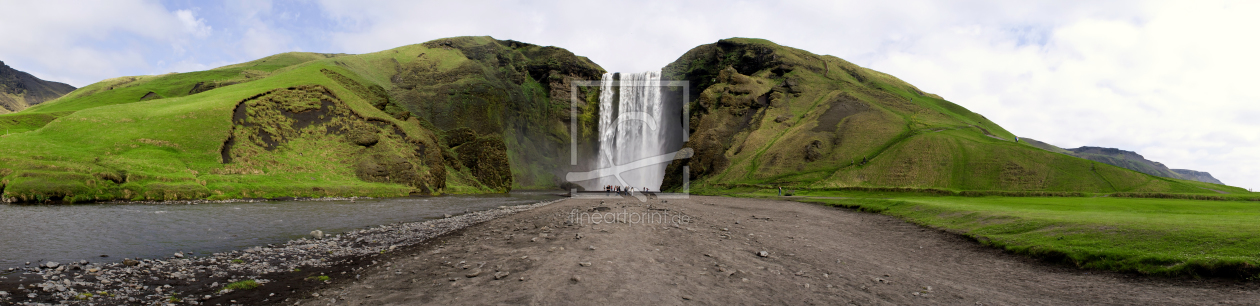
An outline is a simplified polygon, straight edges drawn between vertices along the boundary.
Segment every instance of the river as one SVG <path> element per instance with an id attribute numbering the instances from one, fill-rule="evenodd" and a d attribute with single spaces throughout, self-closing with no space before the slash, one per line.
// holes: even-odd
<path id="1" fill-rule="evenodd" d="M 62 262 L 85 260 L 96 262 L 120 261 L 124 258 L 146 258 L 167 257 L 179 251 L 194 256 L 286 241 L 302 237 L 317 229 L 330 235 L 358 228 L 398 222 L 416 222 L 507 205 L 527 204 L 560 198 L 553 191 L 543 192 L 513 192 L 508 194 L 372 199 L 361 199 L 354 201 L 273 201 L 249 203 L 218 203 L 191 205 L 139 204 L 39 205 L 0 205 L 0 269 L 52 261 Z"/>

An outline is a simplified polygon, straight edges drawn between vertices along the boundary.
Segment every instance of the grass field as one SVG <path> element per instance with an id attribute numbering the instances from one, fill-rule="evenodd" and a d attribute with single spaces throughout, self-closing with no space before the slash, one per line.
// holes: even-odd
<path id="1" fill-rule="evenodd" d="M 975 197 L 934 195 L 932 191 L 796 191 L 799 201 L 851 208 L 895 216 L 911 222 L 968 236 L 984 244 L 1016 253 L 1085 268 L 1173 276 L 1221 276 L 1253 279 L 1260 276 L 1260 194 L 1234 195 L 1231 201 L 1107 197 L 1092 195 L 1081 197 L 1012 197 L 990 196 Z M 727 194 L 744 197 L 776 197 L 777 189 L 743 188 Z M 713 192 L 701 188 L 700 193 Z"/>

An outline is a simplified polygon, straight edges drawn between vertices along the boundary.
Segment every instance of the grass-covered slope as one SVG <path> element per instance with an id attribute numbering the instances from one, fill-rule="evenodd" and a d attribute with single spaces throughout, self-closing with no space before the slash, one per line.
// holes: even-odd
<path id="1" fill-rule="evenodd" d="M 1096 162 L 1041 150 L 1015 140 L 1015 136 L 983 116 L 915 87 L 889 75 L 861 67 L 832 56 L 823 56 L 757 39 L 732 38 L 694 48 L 664 69 L 664 77 L 691 82 L 690 139 L 686 146 L 695 150 L 694 157 L 676 161 L 669 166 L 665 188 L 681 186 L 682 166 L 687 166 L 692 184 L 765 184 L 815 187 L 889 186 L 962 190 L 1029 190 L 1091 192 L 1212 192 L 1175 179 L 1156 177 Z"/>
<path id="2" fill-rule="evenodd" d="M 148 76 L 131 76 L 108 79 L 77 89 L 55 100 L 33 106 L 19 112 L 0 116 L 0 127 L 11 133 L 23 132 L 38 129 L 54 119 L 80 110 L 109 105 L 132 103 L 147 100 L 183 97 L 227 86 L 245 83 L 267 77 L 279 69 L 319 59 L 330 58 L 338 55 L 311 53 L 291 52 L 271 56 L 254 61 L 205 71 Z"/>
<path id="3" fill-rule="evenodd" d="M 0 123 L 13 131 L 0 137 L 0 192 L 6 201 L 37 202 L 55 201 L 146 200 L 344 196 L 396 196 L 414 194 L 502 192 L 520 186 L 556 186 L 547 165 L 539 166 L 539 155 L 548 163 L 565 154 L 551 150 L 568 143 L 568 128 L 553 102 L 562 98 L 567 116 L 568 86 L 563 83 L 581 73 L 603 73 L 598 67 L 561 49 L 478 37 L 447 39 L 361 55 L 285 53 L 249 62 L 200 72 L 116 78 L 89 85 L 59 99 L 13 114 L 0 116 Z"/>

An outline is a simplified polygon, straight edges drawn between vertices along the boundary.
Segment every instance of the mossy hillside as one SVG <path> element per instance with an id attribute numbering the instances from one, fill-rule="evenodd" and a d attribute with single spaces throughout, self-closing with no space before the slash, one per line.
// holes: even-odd
<path id="1" fill-rule="evenodd" d="M 506 144 L 511 168 L 513 188 L 553 188 L 560 184 L 558 174 L 567 171 L 570 146 L 570 82 L 577 80 L 597 80 L 604 70 L 588 60 L 560 48 L 538 46 L 520 42 L 496 40 L 490 37 L 455 37 L 366 54 L 335 58 L 332 62 L 364 79 L 365 86 L 381 86 L 388 89 L 391 102 L 437 131 L 451 131 L 469 127 L 480 135 L 499 135 Z M 594 152 L 598 115 L 598 93 L 596 88 L 579 88 L 577 111 L 579 152 Z"/>
<path id="2" fill-rule="evenodd" d="M 593 64 L 562 49 L 477 37 L 448 39 L 362 55 L 282 54 L 251 62 L 195 73 L 117 78 L 100 82 L 28 113 L 20 120 L 8 121 L 30 132 L 10 133 L 0 140 L 0 146 L 21 147 L 0 160 L 0 186 L 10 201 L 81 201 L 123 199 L 255 198 L 299 196 L 394 196 L 412 193 L 467 193 L 502 192 L 514 187 L 556 187 L 557 163 L 566 162 L 569 137 L 569 82 L 582 75 L 597 77 L 603 71 Z M 449 91 L 469 94 L 457 99 L 440 100 L 447 107 L 505 117 L 466 117 L 441 129 L 413 111 L 426 101 L 397 99 L 401 68 L 421 60 L 435 73 L 469 67 L 466 52 L 484 63 L 491 78 L 516 76 L 522 84 L 505 94 L 500 83 L 486 82 L 486 76 L 451 74 Z M 443 130 L 491 122 L 502 129 L 476 134 L 483 144 L 502 153 L 468 167 L 458 153 L 437 139 Z M 595 115 L 597 91 L 580 91 L 579 137 L 593 138 Z M 510 65 L 499 65 L 497 60 L 523 54 L 534 56 Z M 285 97 L 316 93 L 315 99 Z M 496 103 L 478 105 L 469 96 Z M 240 120 L 232 119 L 239 109 L 245 111 Z M 516 54 L 502 53 L 504 46 Z"/>
<path id="3" fill-rule="evenodd" d="M 863 68 L 835 57 L 818 55 L 756 39 L 733 38 L 695 48 L 664 69 L 665 78 L 690 81 L 692 96 L 689 102 L 691 138 L 686 146 L 696 150 L 693 158 L 672 162 L 667 171 L 665 188 L 680 187 L 682 166 L 688 166 L 693 184 L 773 184 L 814 187 L 897 186 L 959 190 L 1033 190 L 1103 192 L 1212 192 L 1175 180 L 1167 180 L 1083 159 L 1054 154 L 1013 141 L 1016 137 L 986 118 L 886 74 Z"/>
<path id="4" fill-rule="evenodd" d="M 395 196 L 422 191 L 420 187 L 403 184 L 366 181 L 358 177 L 351 165 L 365 156 L 373 156 L 370 148 L 351 144 L 347 137 L 333 132 L 311 137 L 307 132 L 269 150 L 256 150 L 246 159 L 224 164 L 223 154 L 224 144 L 235 131 L 232 118 L 238 104 L 266 92 L 298 86 L 320 86 L 339 101 L 334 103 L 374 126 L 378 132 L 393 131 L 393 136 L 386 135 L 380 150 L 403 152 L 403 142 L 412 153 L 419 142 L 437 148 L 436 136 L 416 120 L 402 121 L 377 109 L 364 99 L 320 71 L 342 69 L 333 64 L 319 61 L 251 82 L 216 89 L 212 93 L 87 108 L 54 120 L 42 128 L 24 133 L 4 135 L 0 140 L 0 149 L 10 153 L 0 158 L 5 196 L 10 199 L 29 201 L 57 200 L 76 201 L 123 199 L 262 198 L 292 196 Z M 412 162 L 417 169 L 430 166 L 428 160 L 422 165 Z M 281 120 L 278 116 L 263 120 Z M 429 188 L 437 188 L 436 180 Z"/>
<path id="5" fill-rule="evenodd" d="M 398 73 L 389 79 L 392 85 L 391 94 L 412 113 L 432 123 L 438 129 L 447 131 L 466 127 L 481 135 L 500 135 L 505 143 L 511 167 L 513 188 L 554 188 L 562 183 L 560 174 L 569 169 L 571 133 L 570 118 L 572 81 L 598 80 L 604 70 L 588 60 L 559 48 L 539 46 L 512 41 L 502 41 L 487 37 L 457 37 L 428 42 L 420 45 L 386 51 L 379 56 L 390 56 L 397 65 Z M 597 115 L 597 88 L 579 87 L 577 111 L 579 123 L 577 138 L 583 145 L 579 150 L 593 154 Z M 398 60 L 395 54 L 402 54 L 407 60 Z"/>

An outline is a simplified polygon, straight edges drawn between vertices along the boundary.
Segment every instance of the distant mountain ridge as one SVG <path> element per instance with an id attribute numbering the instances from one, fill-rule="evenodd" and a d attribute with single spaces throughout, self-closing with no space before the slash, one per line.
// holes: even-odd
<path id="1" fill-rule="evenodd" d="M 16 112 L 31 106 L 56 99 L 76 89 L 74 86 L 62 83 L 42 80 L 28 73 L 14 69 L 0 61 L 0 114 Z"/>
<path id="2" fill-rule="evenodd" d="M 1174 172 L 1181 175 L 1185 179 L 1224 185 L 1225 184 L 1213 177 L 1210 173 L 1192 170 L 1184 169 L 1170 169 Z"/>
<path id="3" fill-rule="evenodd" d="M 1021 138 L 1021 140 L 1033 146 L 1049 151 L 1074 156 L 1157 176 L 1169 178 L 1190 180 L 1225 185 L 1210 174 L 1211 173 L 1184 169 L 1171 169 L 1159 162 L 1152 161 L 1135 152 L 1112 148 L 1085 146 L 1079 148 L 1069 149 L 1062 148 L 1030 138 Z"/>

